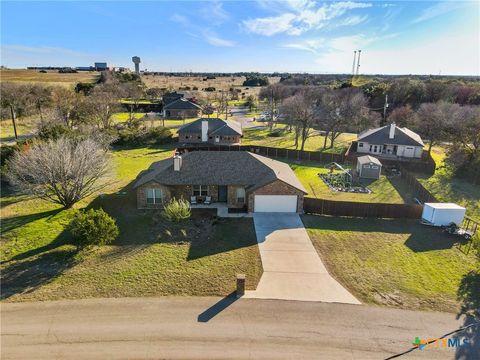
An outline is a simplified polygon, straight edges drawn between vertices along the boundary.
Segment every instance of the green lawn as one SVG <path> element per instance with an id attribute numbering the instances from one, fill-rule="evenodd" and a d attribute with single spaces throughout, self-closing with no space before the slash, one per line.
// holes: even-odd
<path id="1" fill-rule="evenodd" d="M 438 147 L 433 147 L 432 154 L 437 166 L 436 173 L 432 176 L 427 176 L 423 174 L 416 174 L 417 179 L 440 201 L 449 202 L 453 202 L 466 207 L 468 215 L 480 222 L 480 185 L 472 183 L 454 176 L 451 169 L 444 165 L 445 153 L 445 149 Z"/>
<path id="2" fill-rule="evenodd" d="M 470 270 L 475 269 L 475 258 L 473 251 L 468 254 L 464 253 L 466 246 L 457 246 L 452 238 L 444 234 L 438 229 L 420 225 L 417 221 L 401 220 L 341 218 L 306 215 L 302 218 L 315 247 L 333 276 L 363 302 L 415 309 L 427 309 L 439 311 L 458 311 L 457 291 L 462 280 Z M 472 294 L 478 298 L 480 294 Z"/>
<path id="3" fill-rule="evenodd" d="M 181 119 L 167 119 L 164 121 L 157 117 L 153 117 L 153 126 L 163 126 L 164 124 L 168 127 L 179 127 L 183 125 L 194 121 L 199 118 L 188 118 L 183 120 Z M 129 112 L 120 112 L 113 115 L 113 122 L 116 123 L 126 122 L 129 118 Z M 142 119 L 145 115 L 145 113 L 134 113 L 133 115 L 135 119 Z M 152 120 L 147 120 L 146 123 L 149 127 L 152 123 Z"/>
<path id="4" fill-rule="evenodd" d="M 156 148 L 119 149 L 113 152 L 113 159 L 117 170 L 107 193 L 82 201 L 77 207 L 101 207 L 116 219 L 120 229 L 120 237 L 111 245 L 77 254 L 66 229 L 75 210 L 66 210 L 45 201 L 10 194 L 3 188 L 1 208 L 3 221 L 2 226 L 1 248 L 2 298 L 8 301 L 23 301 L 68 298 L 175 295 L 226 295 L 235 288 L 235 273 L 245 273 L 247 277 L 247 288 L 254 289 L 261 275 L 262 269 L 252 219 L 237 219 L 219 220 L 195 216 L 191 220 L 177 224 L 168 223 L 156 211 L 140 211 L 135 208 L 135 193 L 128 190 L 137 174 L 155 161 L 171 156 L 173 147 Z"/>
<path id="5" fill-rule="evenodd" d="M 364 194 L 340 192 L 332 192 L 317 174 L 322 173 L 327 173 L 331 170 L 321 166 L 314 162 L 303 161 L 301 162 L 287 162 L 291 167 L 308 192 L 308 196 L 330 200 L 363 202 L 376 203 L 407 203 L 412 202 L 413 196 L 408 190 L 401 180 L 397 178 L 390 179 L 382 175 L 379 180 L 363 182 L 372 190 L 372 194 Z"/>
<path id="6" fill-rule="evenodd" d="M 0 141 L 9 141 L 14 140 L 14 130 L 12 122 L 9 118 L 8 120 L 4 120 L 0 121 Z M 24 119 L 20 119 L 16 121 L 17 132 L 18 136 L 29 135 L 35 129 L 35 125 L 33 121 L 29 119 L 28 120 Z"/>
<path id="7" fill-rule="evenodd" d="M 273 132 L 278 131 L 282 131 L 281 132 L 281 136 L 270 136 L 271 132 L 267 127 L 243 129 L 242 145 L 258 145 L 291 149 L 295 149 L 294 142 L 294 133 L 281 130 L 287 129 L 285 125 L 280 124 L 274 128 Z M 307 139 L 305 146 L 305 150 L 310 151 L 321 151 L 329 153 L 336 153 L 340 154 L 345 152 L 351 141 L 355 139 L 356 135 L 346 134 L 342 134 L 336 140 L 333 148 L 323 150 L 324 136 L 317 134 Z M 327 147 L 331 143 L 327 140 Z"/>

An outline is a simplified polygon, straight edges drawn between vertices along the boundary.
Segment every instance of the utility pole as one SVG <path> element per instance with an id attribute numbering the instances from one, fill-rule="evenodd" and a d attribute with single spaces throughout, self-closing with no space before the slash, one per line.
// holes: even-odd
<path id="1" fill-rule="evenodd" d="M 387 108 L 389 107 L 388 100 L 388 94 L 385 94 L 385 100 L 383 110 L 383 118 L 384 126 L 387 122 L 386 120 Z"/>
<path id="2" fill-rule="evenodd" d="M 274 123 L 274 109 L 275 111 L 274 104 L 273 87 L 271 87 L 270 98 L 270 119 L 271 123 L 270 124 L 270 131 L 273 127 Z"/>
<path id="3" fill-rule="evenodd" d="M 225 100 L 225 120 L 229 119 L 228 118 L 228 94 Z M 223 94 L 223 91 L 222 92 Z"/>

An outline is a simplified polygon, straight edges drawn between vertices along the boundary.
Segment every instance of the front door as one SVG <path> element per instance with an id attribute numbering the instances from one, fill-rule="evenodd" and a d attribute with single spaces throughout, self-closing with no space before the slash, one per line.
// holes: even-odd
<path id="1" fill-rule="evenodd" d="M 218 186 L 218 201 L 221 202 L 227 202 L 227 186 Z"/>

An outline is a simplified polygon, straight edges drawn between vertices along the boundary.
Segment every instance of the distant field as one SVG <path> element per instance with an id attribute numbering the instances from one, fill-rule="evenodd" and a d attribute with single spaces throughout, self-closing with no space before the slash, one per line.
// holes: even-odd
<path id="1" fill-rule="evenodd" d="M 41 73 L 37 70 L 15 69 L 10 70 L 0 70 L 0 81 L 5 82 L 18 82 L 41 83 L 47 83 L 51 85 L 73 86 L 80 82 L 94 82 L 98 77 L 100 72 L 81 72 L 68 74 L 60 73 L 56 71 L 47 71 L 47 73 Z"/>
<path id="2" fill-rule="evenodd" d="M 210 98 L 215 96 L 215 92 L 206 92 L 201 90 L 209 87 L 213 87 L 217 90 L 229 90 L 232 86 L 241 90 L 240 96 L 241 98 L 243 93 L 245 97 L 252 94 L 257 96 L 261 88 L 262 87 L 243 87 L 242 84 L 246 77 L 219 77 L 203 81 L 203 77 L 199 76 L 186 76 L 182 77 L 174 76 L 166 76 L 142 75 L 142 79 L 148 88 L 153 87 L 167 88 L 177 90 L 180 88 L 190 87 L 192 89 L 196 87 L 199 90 L 188 90 L 194 95 L 198 95 Z M 269 78 L 270 83 L 276 83 L 281 79 L 276 77 L 274 78 Z"/>

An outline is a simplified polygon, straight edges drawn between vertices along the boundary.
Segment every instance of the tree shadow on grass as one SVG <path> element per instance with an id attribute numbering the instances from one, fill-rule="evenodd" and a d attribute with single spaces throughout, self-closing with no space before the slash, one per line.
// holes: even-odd
<path id="1" fill-rule="evenodd" d="M 302 218 L 307 229 L 321 230 L 344 231 L 364 233 L 375 232 L 394 234 L 408 234 L 408 237 L 404 244 L 410 249 L 415 252 L 423 252 L 437 250 L 450 249 L 455 246 L 465 244 L 466 240 L 460 237 L 455 237 L 444 232 L 440 228 L 427 226 L 420 224 L 418 220 L 396 219 L 374 219 L 335 217 L 311 215 L 304 215 Z"/>
<path id="2" fill-rule="evenodd" d="M 403 234 L 413 232 L 420 226 L 416 220 L 396 219 L 383 219 L 371 218 L 367 219 L 363 218 L 342 217 L 311 215 L 303 215 L 302 219 L 306 227 L 310 229 L 339 231 L 362 232 L 379 232 Z"/>
<path id="3" fill-rule="evenodd" d="M 50 282 L 70 268 L 75 264 L 74 257 L 76 252 L 72 250 L 57 250 L 48 252 L 27 260 L 12 263 L 2 269 L 2 277 L 1 298 L 6 299 L 14 295 L 28 293 L 32 292 L 38 288 Z"/>
<path id="4" fill-rule="evenodd" d="M 464 324 L 463 325 L 466 329 L 458 333 L 455 337 L 462 343 L 464 339 L 468 339 L 469 346 L 461 346 L 456 348 L 455 359 L 462 360 L 477 359 L 480 352 L 480 272 L 476 271 L 471 271 L 462 278 L 457 294 L 462 303 L 461 309 L 457 317 L 465 316 Z"/>
<path id="5" fill-rule="evenodd" d="M 413 234 L 409 237 L 405 243 L 405 245 L 415 252 L 423 252 L 437 250 L 441 250 L 450 249 L 455 246 L 464 245 L 469 241 L 462 238 L 455 238 L 450 235 L 443 232 L 437 228 L 433 228 L 431 232 L 422 231 L 422 232 L 417 234 Z"/>
<path id="6" fill-rule="evenodd" d="M 410 189 L 406 183 L 403 179 L 397 176 L 398 177 L 389 177 L 387 178 L 393 187 L 398 193 L 406 204 L 410 204 L 415 203 L 414 199 L 415 195 L 410 190 Z"/>
<path id="7" fill-rule="evenodd" d="M 141 210 L 137 209 L 136 191 L 132 182 L 115 194 L 109 194 L 97 197 L 87 208 L 101 208 L 114 218 L 120 230 L 120 235 L 112 244 L 120 247 L 115 251 L 105 254 L 105 262 L 111 256 L 116 257 L 136 251 L 138 246 L 143 249 L 147 246 L 160 243 L 182 245 L 189 245 L 189 250 L 187 260 L 191 260 L 226 252 L 245 247 L 256 246 L 256 237 L 252 219 L 219 219 L 210 212 L 193 210 L 191 218 L 187 220 L 178 222 L 170 222 L 163 218 L 160 210 Z"/>
<path id="8" fill-rule="evenodd" d="M 10 217 L 6 218 L 2 220 L 2 233 L 6 233 L 16 229 L 34 221 L 48 217 L 51 218 L 63 210 L 60 208 L 43 212 L 25 215 Z"/>

